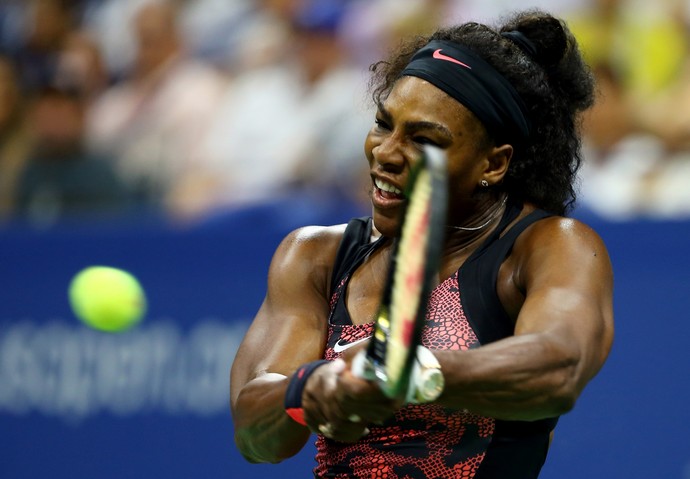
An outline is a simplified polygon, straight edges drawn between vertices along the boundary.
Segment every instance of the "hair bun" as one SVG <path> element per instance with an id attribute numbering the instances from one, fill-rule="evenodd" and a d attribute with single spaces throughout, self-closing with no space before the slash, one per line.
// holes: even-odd
<path id="1" fill-rule="evenodd" d="M 565 54 L 568 46 L 567 36 L 563 25 L 559 19 L 540 11 L 529 11 L 520 15 L 509 25 L 505 25 L 501 34 L 512 41 L 534 60 L 546 68 L 551 67 L 559 63 Z M 529 46 L 525 50 L 525 45 Z"/>
<path id="2" fill-rule="evenodd" d="M 593 79 L 589 69 L 581 55 L 577 41 L 565 22 L 550 14 L 540 10 L 532 9 L 517 14 L 504 24 L 500 30 L 502 36 L 520 46 L 520 40 L 524 37 L 534 48 L 535 53 L 529 56 L 545 71 L 550 87 L 568 101 L 571 111 L 581 111 L 591 106 L 592 102 Z"/>

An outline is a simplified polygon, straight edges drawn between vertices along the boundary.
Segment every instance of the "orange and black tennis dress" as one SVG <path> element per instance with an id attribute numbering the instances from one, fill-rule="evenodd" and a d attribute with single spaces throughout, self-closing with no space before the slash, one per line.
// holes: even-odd
<path id="1" fill-rule="evenodd" d="M 545 460 L 551 431 L 555 426 L 557 418 L 532 422 L 504 421 L 430 404 L 405 406 L 380 427 L 370 426 L 370 433 L 355 444 L 340 443 L 318 435 L 315 477 L 367 479 L 479 479 L 536 478 Z M 517 237 L 527 226 L 547 216 L 545 212 L 538 210 L 523 218 L 501 237 L 501 231 L 519 215 L 520 207 L 509 204 L 499 226 L 453 275 L 437 286 L 430 295 L 422 341 L 423 345 L 433 350 L 467 350 L 513 335 L 513 323 L 503 309 L 496 293 L 496 283 L 499 267 L 510 251 Z M 349 343 L 371 336 L 373 324 L 353 325 L 345 306 L 345 291 L 352 274 L 383 241 L 371 242 L 371 218 L 358 218 L 350 221 L 337 255 L 331 287 L 332 296 L 326 359 L 335 359 Z"/>

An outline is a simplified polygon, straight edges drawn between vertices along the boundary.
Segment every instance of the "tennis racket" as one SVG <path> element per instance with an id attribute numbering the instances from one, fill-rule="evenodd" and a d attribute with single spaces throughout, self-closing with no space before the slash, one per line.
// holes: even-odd
<path id="1" fill-rule="evenodd" d="M 353 370 L 358 376 L 378 382 L 384 394 L 392 398 L 409 397 L 409 390 L 413 387 L 418 400 L 427 401 L 435 399 L 443 389 L 443 377 L 438 367 L 426 368 L 423 354 L 418 358 L 417 352 L 426 315 L 428 296 L 434 285 L 439 266 L 446 220 L 447 190 L 447 173 L 445 152 L 435 147 L 425 145 L 420 159 L 413 167 L 405 192 L 407 203 L 403 213 L 400 235 L 394 242 L 386 287 L 374 326 L 372 338 L 366 350 L 361 351 L 354 361 Z M 431 363 L 435 362 L 433 355 L 426 351 L 430 356 Z"/>

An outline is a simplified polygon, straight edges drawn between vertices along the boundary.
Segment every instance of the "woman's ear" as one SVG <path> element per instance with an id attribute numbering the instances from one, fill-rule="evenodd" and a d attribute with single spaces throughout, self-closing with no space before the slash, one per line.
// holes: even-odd
<path id="1" fill-rule="evenodd" d="M 487 156 L 487 165 L 482 177 L 482 185 L 485 181 L 490 186 L 500 183 L 507 172 L 513 153 L 513 147 L 509 144 L 504 144 L 504 145 L 493 147 Z"/>

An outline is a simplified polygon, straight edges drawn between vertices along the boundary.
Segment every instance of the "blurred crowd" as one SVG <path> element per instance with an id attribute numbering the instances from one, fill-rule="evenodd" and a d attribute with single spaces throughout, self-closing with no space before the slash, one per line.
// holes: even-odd
<path id="1" fill-rule="evenodd" d="M 67 216 L 99 217 L 149 211 L 188 221 L 301 192 L 365 204 L 368 184 L 362 143 L 374 117 L 367 90 L 368 67 L 396 45 L 401 36 L 429 32 L 438 26 L 470 20 L 493 21 L 511 9 L 539 6 L 569 20 L 599 81 L 599 104 L 585 117 L 584 158 L 580 189 L 581 206 L 607 218 L 690 218 L 690 0 L 553 0 L 549 1 L 487 0 L 0 0 L 0 223 L 18 220 L 47 226 Z"/>

